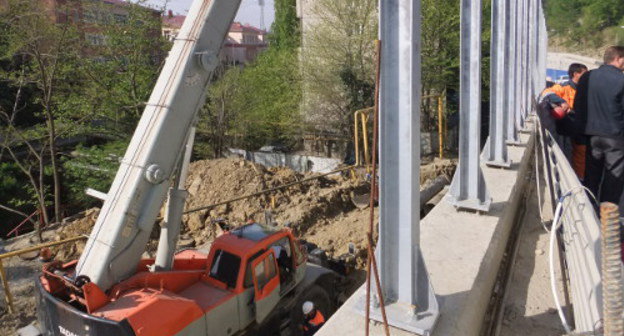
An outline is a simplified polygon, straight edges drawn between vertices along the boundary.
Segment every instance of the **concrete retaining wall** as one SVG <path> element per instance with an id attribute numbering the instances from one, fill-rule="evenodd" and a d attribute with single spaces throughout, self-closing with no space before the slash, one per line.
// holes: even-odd
<path id="1" fill-rule="evenodd" d="M 239 149 L 229 149 L 230 154 L 240 156 L 250 161 L 261 164 L 267 167 L 272 167 L 285 166 L 299 172 L 304 172 L 327 173 L 336 169 L 342 162 L 338 159 L 311 156 L 301 155 L 295 155 L 280 153 L 258 152 L 252 152 Z"/>

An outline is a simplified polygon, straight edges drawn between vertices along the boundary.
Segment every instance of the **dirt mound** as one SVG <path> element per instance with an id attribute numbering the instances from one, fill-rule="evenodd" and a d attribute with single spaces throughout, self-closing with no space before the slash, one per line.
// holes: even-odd
<path id="1" fill-rule="evenodd" d="M 252 220 L 260 223 L 271 222 L 292 227 L 296 233 L 305 232 L 310 226 L 355 209 L 349 197 L 352 191 L 366 187 L 365 182 L 356 182 L 338 174 L 330 177 L 323 177 L 264 194 L 260 194 L 188 214 L 183 216 L 182 239 L 186 245 L 197 246 L 213 240 L 225 225 L 234 227 Z M 285 167 L 270 168 L 237 158 L 195 161 L 191 164 L 186 186 L 189 192 L 185 206 L 186 210 L 214 205 L 269 189 L 275 188 L 311 177 L 314 174 L 302 174 Z M 56 232 L 55 241 L 90 234 L 100 209 L 93 208 L 66 219 Z M 56 249 L 57 259 L 66 260 L 78 257 L 85 245 L 85 240 L 67 244 Z M 151 241 L 147 251 L 153 253 L 156 248 L 156 241 Z M 156 231 L 152 238 L 158 238 L 158 226 L 154 226 Z"/>
<path id="2" fill-rule="evenodd" d="M 184 232 L 195 239 L 198 245 L 214 238 L 220 229 L 214 223 L 225 223 L 230 226 L 238 226 L 250 220 L 262 223 L 273 222 L 292 227 L 295 232 L 302 232 L 316 222 L 352 210 L 354 206 L 350 199 L 350 192 L 364 186 L 364 182 L 355 182 L 338 174 L 330 177 L 324 177 L 278 190 L 214 207 L 184 216 Z M 196 161 L 192 163 L 187 183 L 189 194 L 186 204 L 186 210 L 220 203 L 246 195 L 249 195 L 295 182 L 311 177 L 314 174 L 302 174 L 285 167 L 269 168 L 241 159 L 231 158 L 227 159 Z"/>
<path id="3" fill-rule="evenodd" d="M 279 187 L 314 176 L 314 174 L 302 174 L 285 167 L 269 168 L 238 158 L 223 159 L 195 161 L 191 164 L 186 184 L 189 194 L 185 206 L 186 210 L 209 207 L 203 210 L 184 215 L 181 236 L 184 247 L 200 246 L 211 241 L 226 227 L 240 226 L 250 220 L 261 223 L 271 223 L 291 227 L 296 234 L 317 244 L 332 255 L 339 255 L 347 252 L 349 242 L 353 243 L 358 251 L 365 250 L 365 234 L 368 223 L 368 209 L 356 209 L 351 199 L 351 193 L 367 192 L 369 187 L 367 181 L 353 180 L 341 174 L 323 177 L 262 194 L 261 191 Z M 65 220 L 63 225 L 58 229 L 56 239 L 65 239 L 90 233 L 100 209 L 91 209 Z M 441 174 L 451 178 L 455 169 L 455 161 L 435 159 L 432 163 L 421 167 L 421 185 Z M 57 259 L 64 260 L 78 257 L 85 245 L 84 240 L 58 248 Z M 158 225 L 155 230 L 147 250 L 151 255 L 155 251 L 158 234 Z M 242 196 L 257 194 L 252 197 L 242 199 Z M 234 199 L 239 200 L 221 204 Z"/>
<path id="4" fill-rule="evenodd" d="M 457 164 L 457 160 L 443 159 L 435 158 L 431 163 L 421 166 L 420 180 L 421 186 L 441 175 L 446 176 L 450 181 L 453 177 Z"/>
<path id="5" fill-rule="evenodd" d="M 100 210 L 97 208 L 92 208 L 70 217 L 63 220 L 61 226 L 57 230 L 54 239 L 56 241 L 67 239 L 83 235 L 90 235 Z M 83 250 L 86 242 L 86 240 L 81 240 L 75 242 L 66 244 L 55 248 L 56 259 L 65 261 L 79 257 Z"/>

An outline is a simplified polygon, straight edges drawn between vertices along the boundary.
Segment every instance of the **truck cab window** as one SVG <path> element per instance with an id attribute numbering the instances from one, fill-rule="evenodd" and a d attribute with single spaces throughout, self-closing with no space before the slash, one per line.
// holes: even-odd
<path id="1" fill-rule="evenodd" d="M 215 254 L 212 265 L 210 269 L 210 276 L 215 279 L 220 281 L 226 284 L 228 288 L 235 288 L 240 266 L 241 261 L 240 257 L 222 250 L 218 250 Z"/>

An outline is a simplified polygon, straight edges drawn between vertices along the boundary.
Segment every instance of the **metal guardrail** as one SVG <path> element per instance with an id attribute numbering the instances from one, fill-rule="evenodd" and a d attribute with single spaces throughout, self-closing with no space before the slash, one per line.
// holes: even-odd
<path id="1" fill-rule="evenodd" d="M 600 221 L 594 209 L 593 204 L 563 152 L 551 132 L 539 123 L 538 131 L 539 139 L 537 143 L 540 147 L 543 167 L 549 193 L 554 205 L 567 193 L 572 192 L 563 202 L 562 225 L 560 237 L 563 241 L 563 245 L 569 283 L 569 293 L 571 297 L 574 322 L 574 331 L 578 333 L 599 332 L 602 327 L 602 288 L 600 267 L 601 263 L 601 246 Z"/>

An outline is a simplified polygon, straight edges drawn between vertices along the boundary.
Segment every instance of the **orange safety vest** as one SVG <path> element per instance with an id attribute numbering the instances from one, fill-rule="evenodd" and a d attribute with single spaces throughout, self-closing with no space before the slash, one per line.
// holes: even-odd
<path id="1" fill-rule="evenodd" d="M 574 109 L 574 103 L 577 89 L 570 80 L 562 85 L 556 84 L 553 86 L 544 90 L 543 96 L 550 94 L 555 94 L 567 102 L 571 109 Z M 575 142 L 573 144 L 571 164 L 575 172 L 580 179 L 584 179 L 585 173 L 585 166 L 586 146 Z"/>
<path id="2" fill-rule="evenodd" d="M 313 327 L 318 327 L 322 326 L 325 322 L 325 319 L 322 313 L 317 309 L 314 317 L 308 321 L 306 323 Z M 308 331 L 308 326 L 306 325 L 304 325 L 304 330 L 307 331 Z"/>
<path id="3" fill-rule="evenodd" d="M 555 94 L 565 100 L 572 110 L 574 107 L 574 102 L 577 91 L 575 87 L 570 83 L 572 82 L 567 82 L 562 85 L 558 84 L 544 90 L 543 95 L 551 94 Z"/>

